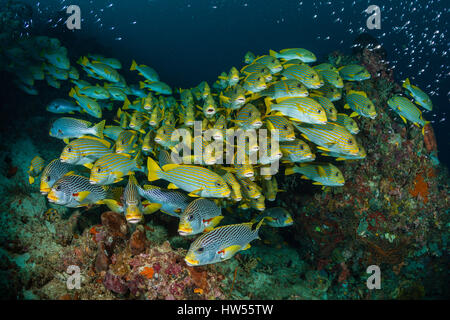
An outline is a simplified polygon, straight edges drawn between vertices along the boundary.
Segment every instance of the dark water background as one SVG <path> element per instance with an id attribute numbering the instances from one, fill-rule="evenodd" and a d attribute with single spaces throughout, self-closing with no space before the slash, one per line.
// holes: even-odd
<path id="1" fill-rule="evenodd" d="M 448 26 L 450 19 L 449 1 L 423 1 L 374 0 L 366 1 L 305 1 L 243 0 L 213 1 L 191 0 L 134 0 L 56 1 L 52 0 L 36 1 L 26 0 L 34 9 L 32 32 L 59 37 L 74 58 L 89 53 L 98 53 L 120 59 L 127 71 L 133 58 L 140 64 L 147 64 L 156 69 L 163 81 L 174 87 L 192 87 L 205 80 L 211 84 L 222 71 L 228 72 L 231 66 L 242 67 L 244 54 L 249 50 L 256 54 L 267 54 L 269 49 L 278 50 L 291 47 L 304 47 L 316 53 L 319 60 L 336 49 L 349 54 L 354 40 L 360 33 L 367 32 L 379 40 L 388 53 L 387 59 L 394 68 L 397 82 L 409 76 L 412 82 L 430 94 L 434 105 L 433 112 L 424 112 L 424 118 L 433 122 L 438 142 L 440 161 L 450 165 L 450 126 L 447 117 L 449 101 L 449 45 Z M 65 8 L 72 4 L 80 5 L 82 18 L 81 30 L 69 31 L 65 25 Z M 381 30 L 366 30 L 366 20 L 369 15 L 363 11 L 371 4 L 380 5 L 382 18 Z M 124 70 L 123 74 L 129 83 L 138 82 L 136 75 Z"/>

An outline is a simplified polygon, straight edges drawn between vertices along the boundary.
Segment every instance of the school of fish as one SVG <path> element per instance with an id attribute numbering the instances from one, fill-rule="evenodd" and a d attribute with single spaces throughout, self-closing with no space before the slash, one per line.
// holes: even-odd
<path id="1" fill-rule="evenodd" d="M 345 185 L 345 177 L 334 161 L 362 161 L 367 155 L 359 137 L 358 118 L 363 117 L 376 121 L 377 109 L 365 91 L 358 90 L 357 83 L 371 78 L 365 67 L 353 64 L 338 68 L 328 63 L 318 63 L 315 54 L 304 48 L 289 48 L 259 56 L 247 51 L 242 67 L 232 66 L 228 72 L 222 72 L 211 86 L 205 80 L 193 88 L 173 88 L 161 80 L 158 74 L 152 67 L 132 61 L 129 69 L 141 77 L 137 84 L 129 84 L 121 74 L 122 64 L 119 60 L 95 54 L 80 57 L 75 65 L 71 66 L 66 50 L 56 39 L 37 37 L 33 44 L 43 49 L 37 59 L 43 62 L 15 73 L 17 86 L 29 94 L 37 94 L 33 81 L 46 79 L 49 85 L 59 89 L 62 80 L 70 81 L 72 85 L 67 97 L 53 100 L 46 107 L 47 111 L 62 116 L 51 123 L 49 135 L 66 143 L 59 158 L 47 161 L 36 155 L 29 168 L 29 181 L 32 185 L 40 175 L 40 191 L 50 202 L 67 207 L 105 205 L 115 212 L 122 213 L 130 225 L 144 222 L 144 215 L 159 211 L 179 220 L 178 233 L 183 236 L 199 235 L 190 247 L 185 259 L 188 265 L 197 266 L 219 262 L 232 258 L 237 252 L 250 248 L 250 242 L 259 238 L 258 232 L 261 226 L 287 227 L 293 224 L 291 213 L 284 208 L 265 205 L 276 200 L 279 191 L 276 174 L 297 174 L 324 188 Z M 422 128 L 426 123 L 418 106 L 431 110 L 432 104 L 427 94 L 406 79 L 404 83 L 405 95 L 395 95 L 389 99 L 388 106 L 404 120 Z M 236 208 L 245 210 L 254 209 L 256 213 L 250 222 L 220 226 L 222 219 Z M 271 140 L 245 139 L 245 134 L 266 128 Z M 180 132 L 193 135 L 193 139 L 173 139 L 174 134 Z M 220 148 L 214 148 L 221 144 L 231 148 L 231 154 Z M 199 149 L 204 153 L 199 155 L 185 152 Z M 244 133 L 244 138 L 233 136 L 230 132 Z"/>

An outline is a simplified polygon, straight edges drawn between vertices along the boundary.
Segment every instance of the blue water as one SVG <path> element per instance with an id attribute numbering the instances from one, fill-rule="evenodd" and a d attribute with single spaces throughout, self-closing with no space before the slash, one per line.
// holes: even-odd
<path id="1" fill-rule="evenodd" d="M 336 49 L 349 54 L 355 38 L 365 31 L 377 38 L 388 53 L 387 58 L 394 69 L 397 82 L 408 77 L 431 96 L 435 107 L 434 111 L 423 113 L 426 119 L 432 121 L 437 136 L 440 161 L 450 165 L 450 128 L 447 108 L 449 101 L 449 40 L 448 31 L 450 11 L 447 1 L 400 1 L 396 0 L 360 1 L 281 1 L 264 0 L 202 1 L 171 0 L 95 1 L 37 1 L 26 0 L 34 7 L 32 29 L 63 35 L 62 39 L 70 50 L 70 43 L 76 40 L 76 50 L 82 54 L 93 51 L 117 57 L 128 67 L 133 57 L 139 63 L 152 66 L 158 71 L 162 80 L 175 87 L 192 87 L 204 80 L 212 83 L 220 72 L 229 70 L 231 66 L 242 67 L 244 53 L 250 50 L 256 54 L 264 54 L 270 49 L 276 50 L 292 47 L 304 47 L 314 52 L 320 58 Z M 65 25 L 65 7 L 72 4 L 80 5 L 82 18 L 81 30 L 68 31 Z M 369 16 L 364 10 L 373 3 L 381 8 L 381 30 L 367 30 L 366 20 Z"/>

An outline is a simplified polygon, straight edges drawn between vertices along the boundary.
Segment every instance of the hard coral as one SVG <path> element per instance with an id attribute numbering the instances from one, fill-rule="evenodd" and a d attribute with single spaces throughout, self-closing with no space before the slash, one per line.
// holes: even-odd
<path id="1" fill-rule="evenodd" d="M 424 127 L 424 142 L 426 149 L 429 153 L 438 151 L 437 150 L 437 144 L 433 129 L 430 123 L 427 123 Z"/>

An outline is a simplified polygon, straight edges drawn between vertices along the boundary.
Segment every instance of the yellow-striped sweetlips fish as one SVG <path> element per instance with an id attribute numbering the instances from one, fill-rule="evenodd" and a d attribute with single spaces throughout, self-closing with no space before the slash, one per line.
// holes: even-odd
<path id="1" fill-rule="evenodd" d="M 252 181 L 248 178 L 239 178 L 238 181 L 240 182 L 242 191 L 244 196 L 249 199 L 257 199 L 262 195 L 260 187 L 254 182 Z"/>
<path id="2" fill-rule="evenodd" d="M 416 86 L 411 84 L 409 78 L 407 78 L 404 82 L 402 86 L 408 91 L 411 97 L 413 97 L 416 103 L 421 106 L 427 110 L 431 111 L 433 106 L 430 97 L 424 92 L 419 88 Z"/>
<path id="3" fill-rule="evenodd" d="M 67 141 L 71 138 L 79 138 L 83 136 L 88 134 L 96 136 L 103 140 L 103 132 L 105 124 L 105 120 L 100 121 L 98 124 L 94 125 L 93 126 L 91 122 L 79 119 L 67 117 L 63 117 L 54 121 L 51 126 L 49 133 L 50 136 Z"/>
<path id="4" fill-rule="evenodd" d="M 352 155 L 335 152 L 331 152 L 321 151 L 322 155 L 336 158 L 335 160 L 339 161 L 348 160 L 358 160 L 366 158 L 367 154 L 364 148 L 361 144 L 358 144 L 359 148 L 359 151 L 356 155 Z"/>
<path id="5" fill-rule="evenodd" d="M 396 95 L 389 99 L 387 103 L 391 109 L 397 113 L 402 119 L 406 124 L 407 120 L 413 122 L 417 126 L 424 126 L 427 122 L 422 118 L 422 113 L 410 100 L 404 97 Z M 422 127 L 422 133 L 424 131 Z"/>
<path id="6" fill-rule="evenodd" d="M 316 70 L 321 78 L 327 83 L 336 88 L 343 88 L 344 86 L 343 80 L 337 71 L 325 70 Z"/>
<path id="7" fill-rule="evenodd" d="M 223 106 L 228 109 L 235 110 L 240 108 L 245 104 L 246 100 L 245 93 L 245 89 L 240 85 L 238 84 L 233 87 L 230 87 L 221 92 L 219 96 L 219 99 Z"/>
<path id="8" fill-rule="evenodd" d="M 246 91 L 250 93 L 254 93 L 259 92 L 267 88 L 267 86 L 265 78 L 261 73 L 257 72 L 254 72 L 249 74 L 244 78 L 242 86 Z"/>
<path id="9" fill-rule="evenodd" d="M 60 178 L 52 187 L 47 197 L 50 202 L 72 208 L 77 207 L 86 206 L 92 204 L 99 203 L 107 197 L 107 188 L 97 185 L 93 185 L 89 183 L 89 179 L 83 176 L 73 174 L 69 174 Z"/>
<path id="10" fill-rule="evenodd" d="M 264 55 L 257 58 L 252 62 L 255 63 L 259 63 L 264 65 L 269 69 L 272 74 L 275 74 L 279 72 L 283 69 L 283 67 L 278 59 L 269 55 Z"/>
<path id="11" fill-rule="evenodd" d="M 282 76 L 288 79 L 292 79 L 300 81 L 303 84 L 309 89 L 316 89 L 321 87 L 324 85 L 324 81 L 320 79 L 318 73 L 311 67 L 305 64 L 300 65 L 286 64 L 284 69 L 281 73 Z"/>
<path id="12" fill-rule="evenodd" d="M 251 103 L 247 103 L 244 107 L 240 108 L 237 113 L 235 122 L 237 126 L 244 130 L 257 129 L 261 127 L 263 123 L 261 119 L 261 114 L 259 110 L 252 104 Z"/>
<path id="13" fill-rule="evenodd" d="M 265 81 L 270 82 L 272 79 L 272 74 L 269 68 L 263 64 L 259 63 L 253 63 L 243 67 L 240 72 L 244 75 L 246 76 L 252 73 L 258 73 L 264 77 Z"/>
<path id="14" fill-rule="evenodd" d="M 77 101 L 77 102 L 83 109 L 85 112 L 94 117 L 98 118 L 102 118 L 102 110 L 100 106 L 97 101 L 90 98 L 81 94 L 78 87 L 72 88 L 68 95 L 72 97 Z"/>
<path id="15" fill-rule="evenodd" d="M 312 152 L 308 144 L 302 140 L 298 139 L 294 139 L 296 140 L 285 142 L 280 142 L 280 148 L 283 154 L 282 162 L 311 162 L 315 160 L 315 156 Z"/>
<path id="16" fill-rule="evenodd" d="M 221 214 L 221 209 L 217 206 L 215 202 L 204 198 L 200 198 L 192 201 L 185 209 L 182 214 L 180 218 L 178 229 L 178 233 L 183 236 L 196 234 L 209 231 L 219 224 L 223 217 Z"/>
<path id="17" fill-rule="evenodd" d="M 294 79 L 288 79 L 286 80 L 281 80 L 273 83 L 266 89 L 260 92 L 259 95 L 265 97 L 269 97 L 278 101 L 280 101 L 279 99 L 299 97 L 305 97 L 309 95 L 307 88 L 299 81 Z"/>
<path id="18" fill-rule="evenodd" d="M 81 138 L 75 139 L 65 146 L 60 156 L 61 162 L 77 165 L 87 165 L 87 167 L 92 167 L 86 164 L 90 164 L 102 156 L 113 152 L 108 141 L 94 137 L 87 136 Z"/>
<path id="19" fill-rule="evenodd" d="M 313 184 L 317 185 L 330 186 L 343 186 L 345 182 L 342 172 L 337 167 L 330 163 L 303 163 L 298 166 L 291 167 L 286 169 L 285 174 L 288 175 L 295 173 L 302 174 L 302 178 L 314 180 Z"/>
<path id="20" fill-rule="evenodd" d="M 317 96 L 313 98 L 315 100 L 322 106 L 326 113 L 328 122 L 329 121 L 336 121 L 337 117 L 337 111 L 332 101 L 326 97 L 322 96 Z"/>
<path id="21" fill-rule="evenodd" d="M 83 88 L 79 88 L 79 94 L 84 95 L 94 99 L 100 99 L 98 100 L 105 99 L 109 99 L 110 97 L 109 91 L 103 87 L 102 87 L 97 84 L 96 86 L 84 86 Z"/>
<path id="22" fill-rule="evenodd" d="M 152 68 L 148 66 L 144 65 L 138 65 L 135 60 L 132 60 L 132 64 L 130 68 L 131 71 L 136 70 L 140 73 L 138 74 L 142 76 L 145 78 L 149 81 L 159 81 L 159 76 L 156 71 Z"/>
<path id="23" fill-rule="evenodd" d="M 98 54 L 88 54 L 88 56 L 94 63 L 99 62 L 108 65 L 113 68 L 118 70 L 122 68 L 122 65 L 120 61 L 114 58 L 107 58 Z"/>
<path id="24" fill-rule="evenodd" d="M 51 161 L 44 169 L 41 176 L 40 181 L 40 192 L 44 195 L 48 193 L 51 189 L 55 182 L 65 175 L 73 170 L 74 166 L 70 164 L 62 163 L 59 158 L 58 158 Z"/>
<path id="25" fill-rule="evenodd" d="M 90 62 L 88 58 L 86 57 L 82 57 L 79 61 L 80 64 L 88 68 L 93 71 L 96 75 L 102 79 L 106 80 L 110 82 L 119 82 L 120 80 L 120 75 L 115 69 L 108 65 L 100 62 Z"/>
<path id="26" fill-rule="evenodd" d="M 261 214 L 254 219 L 255 222 L 260 220 L 264 218 L 265 219 L 264 224 L 266 224 L 272 227 L 280 228 L 281 227 L 287 227 L 293 225 L 294 222 L 292 217 L 290 213 L 284 208 L 280 207 L 273 207 L 267 209 Z"/>
<path id="27" fill-rule="evenodd" d="M 138 190 L 140 195 L 151 203 L 155 203 L 160 205 L 160 211 L 172 216 L 179 218 L 185 209 L 192 200 L 188 195 L 180 191 L 171 189 L 166 189 L 155 186 L 149 185 L 144 185 L 144 188 L 139 187 Z"/>
<path id="28" fill-rule="evenodd" d="M 140 89 L 147 88 L 157 93 L 166 95 L 170 95 L 172 94 L 172 90 L 170 86 L 167 84 L 163 82 L 159 81 L 156 81 L 152 82 L 140 82 Z"/>
<path id="29" fill-rule="evenodd" d="M 298 59 L 305 63 L 311 63 L 316 61 L 317 59 L 315 55 L 310 51 L 306 49 L 300 48 L 290 48 L 286 49 L 283 49 L 278 52 L 271 50 L 269 51 L 271 56 L 285 60 Z"/>
<path id="30" fill-rule="evenodd" d="M 138 184 L 133 173 L 129 177 L 127 185 L 125 188 L 123 196 L 124 200 L 123 199 L 123 204 L 125 217 L 127 222 L 134 224 L 140 222 L 143 218 L 143 210 L 140 195 L 138 191 Z"/>
<path id="31" fill-rule="evenodd" d="M 187 165 L 169 164 L 164 166 L 163 171 L 151 157 L 148 157 L 148 180 L 151 181 L 162 179 L 170 182 L 169 188 L 179 188 L 189 192 L 189 196 L 222 198 L 230 196 L 230 190 L 223 178 L 216 173 L 206 168 L 192 165 Z"/>
<path id="32" fill-rule="evenodd" d="M 353 135 L 344 127 L 332 122 L 329 122 L 325 124 L 293 124 L 302 134 L 304 138 L 316 144 L 319 150 L 330 151 L 352 155 L 356 155 L 359 151 L 359 147 Z"/>
<path id="33" fill-rule="evenodd" d="M 353 64 L 349 65 L 347 65 L 342 67 L 338 69 L 339 71 L 340 76 L 345 80 L 350 81 L 361 81 L 366 80 L 371 78 L 371 76 L 367 69 L 364 66 Z"/>
<path id="34" fill-rule="evenodd" d="M 235 177 L 232 172 L 225 172 L 222 176 L 223 178 L 227 183 L 231 189 L 231 195 L 230 193 L 231 198 L 235 201 L 241 201 L 242 199 L 241 187 L 239 183 Z"/>
<path id="35" fill-rule="evenodd" d="M 260 227 L 265 219 L 262 219 L 253 230 L 253 222 L 229 225 L 218 227 L 202 235 L 191 244 L 186 256 L 185 260 L 188 266 L 198 266 L 215 263 L 227 260 L 233 257 L 238 252 L 242 250 L 246 250 L 250 248 L 250 242 L 256 239 L 260 239 L 258 233 Z"/>
<path id="36" fill-rule="evenodd" d="M 138 146 L 139 135 L 136 131 L 132 130 L 123 130 L 119 135 L 116 141 L 115 148 L 115 152 L 118 153 L 133 153 L 137 151 L 139 146 L 139 144 Z"/>
<path id="37" fill-rule="evenodd" d="M 307 97 L 300 97 L 296 98 L 289 98 L 284 100 L 277 104 L 273 104 L 269 98 L 266 98 L 266 115 L 273 111 L 278 111 L 281 115 L 288 116 L 290 120 L 300 122 L 318 124 L 322 124 L 327 122 L 327 118 L 326 113 L 322 106 L 318 102 L 311 98 Z M 278 113 L 274 114 L 277 115 Z"/>
<path id="38" fill-rule="evenodd" d="M 146 172 L 145 168 L 141 164 L 141 152 L 139 151 L 134 159 L 127 154 L 119 153 L 111 153 L 103 156 L 95 161 L 94 165 L 91 170 L 90 179 L 91 184 L 96 184 L 105 185 L 115 183 L 123 180 L 123 177 L 132 173 L 136 171 Z"/>
<path id="39" fill-rule="evenodd" d="M 293 141 L 295 138 L 295 133 L 294 128 L 290 121 L 288 121 L 285 117 L 281 116 L 268 116 L 264 118 L 264 123 L 265 123 L 268 130 L 278 130 L 279 134 L 279 140 L 280 142 L 287 141 Z"/>
<path id="40" fill-rule="evenodd" d="M 347 92 L 346 99 L 347 104 L 343 107 L 347 109 L 351 109 L 355 112 L 350 115 L 351 117 L 358 116 L 367 117 L 373 119 L 375 119 L 377 115 L 374 104 L 367 96 L 365 92 L 361 91 L 355 91 L 351 90 Z"/>
<path id="41" fill-rule="evenodd" d="M 39 156 L 35 156 L 31 161 L 31 163 L 28 171 L 29 177 L 29 183 L 32 184 L 34 183 L 36 177 L 39 176 L 45 165 L 45 160 Z"/>
<path id="42" fill-rule="evenodd" d="M 340 125 L 345 127 L 348 131 L 354 135 L 359 133 L 360 130 L 355 120 L 351 117 L 346 114 L 342 113 L 338 113 L 337 116 L 336 123 Z"/>

